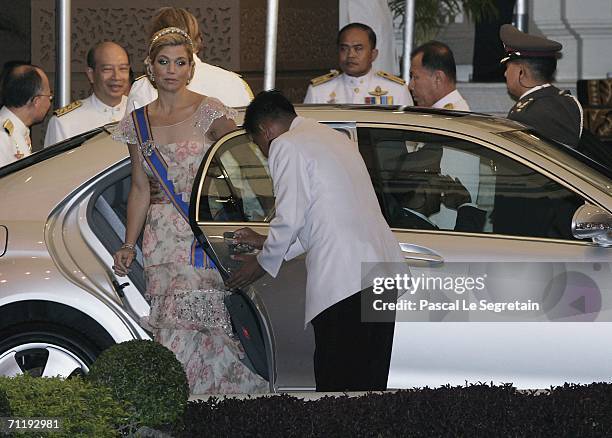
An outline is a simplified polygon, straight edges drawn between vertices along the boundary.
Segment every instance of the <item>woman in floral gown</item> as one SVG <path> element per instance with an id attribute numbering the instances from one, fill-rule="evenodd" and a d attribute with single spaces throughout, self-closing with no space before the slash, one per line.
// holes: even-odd
<path id="1" fill-rule="evenodd" d="M 151 306 L 150 315 L 141 322 L 153 332 L 155 340 L 172 350 L 185 368 L 192 393 L 249 393 L 266 391 L 267 383 L 243 364 L 244 352 L 238 340 L 232 337 L 229 319 L 223 300 L 226 293 L 219 272 L 208 262 L 203 269 L 190 265 L 193 234 L 187 222 L 161 188 L 144 158 L 138 140 L 132 116 L 128 113 L 119 124 L 112 138 L 128 143 L 132 165 L 132 183 L 129 194 L 125 242 L 114 256 L 114 270 L 117 275 L 126 275 L 135 256 L 135 244 L 144 225 L 142 249 L 143 254 L 147 297 Z M 213 142 L 236 127 L 233 120 L 235 113 L 216 99 L 189 91 L 186 87 L 193 75 L 193 45 L 188 34 L 179 28 L 166 28 L 156 33 L 151 40 L 146 64 L 148 77 L 158 90 L 158 98 L 144 108 L 149 121 L 151 139 L 168 166 L 168 179 L 174 186 L 174 190 L 188 203 L 195 176 L 204 155 Z"/>

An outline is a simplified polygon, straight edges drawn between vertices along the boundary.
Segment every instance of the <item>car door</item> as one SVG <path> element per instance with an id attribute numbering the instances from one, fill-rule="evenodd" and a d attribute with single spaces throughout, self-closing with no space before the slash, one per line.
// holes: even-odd
<path id="1" fill-rule="evenodd" d="M 193 188 L 191 206 L 192 229 L 205 236 L 224 268 L 230 271 L 238 266 L 230 257 L 230 248 L 224 239 L 224 234 L 245 227 L 250 227 L 258 233 L 267 235 L 269 222 L 274 215 L 274 196 L 266 158 L 242 130 L 228 134 L 214 145 L 207 154 L 201 166 Z M 312 357 L 314 350 L 314 339 L 311 327 L 304 327 L 305 289 L 306 282 L 304 256 L 284 263 L 277 277 L 264 276 L 250 287 L 247 293 L 262 314 L 269 332 L 265 334 L 272 347 L 275 373 L 275 387 L 280 390 L 314 389 L 314 376 L 312 366 Z"/>
<path id="2" fill-rule="evenodd" d="M 604 248 L 572 238 L 569 227 L 574 209 L 586 202 L 599 202 L 591 196 L 595 191 L 552 162 L 543 168 L 492 144 L 463 135 L 424 128 L 370 124 L 359 124 L 358 129 L 359 146 L 368 167 L 384 213 L 403 249 L 413 277 L 431 278 L 486 277 L 488 301 L 498 302 L 539 297 L 546 308 L 521 318 L 508 313 L 440 311 L 398 312 L 388 387 L 438 386 L 444 384 L 463 385 L 466 381 L 511 382 L 521 388 L 540 388 L 571 382 L 587 383 L 609 379 L 612 374 L 612 346 L 610 342 L 611 272 L 612 248 Z M 478 209 L 485 215 L 477 228 L 464 226 L 475 222 L 459 220 L 459 208 L 446 210 L 438 197 L 438 211 L 420 209 L 426 203 L 414 199 L 430 199 L 423 192 L 436 192 L 436 184 L 447 190 L 448 177 L 440 182 L 439 173 L 457 178 L 470 200 L 462 208 Z M 432 160 L 422 151 L 434 151 L 439 156 L 437 174 L 427 173 Z M 457 294 L 450 291 L 438 299 L 442 302 L 454 300 Z M 609 194 L 600 195 L 608 205 L 600 205 L 609 211 L 612 204 Z M 407 220 L 406 215 L 416 213 L 424 217 L 418 221 Z"/>

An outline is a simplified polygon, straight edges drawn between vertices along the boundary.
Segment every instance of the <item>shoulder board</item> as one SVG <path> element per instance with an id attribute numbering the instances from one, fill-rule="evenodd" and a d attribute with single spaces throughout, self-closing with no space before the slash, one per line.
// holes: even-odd
<path id="1" fill-rule="evenodd" d="M 79 100 L 77 100 L 65 106 L 54 111 L 54 115 L 58 117 L 60 117 L 82 106 L 82 102 Z"/>
<path id="2" fill-rule="evenodd" d="M 377 74 L 379 76 L 397 83 L 401 85 L 405 85 L 406 81 L 401 78 L 386 72 L 382 71 L 378 71 Z"/>
<path id="3" fill-rule="evenodd" d="M 10 119 L 6 119 L 3 124 L 2 126 L 9 136 L 12 136 L 14 130 L 14 126 L 11 120 Z"/>
<path id="4" fill-rule="evenodd" d="M 524 110 L 533 102 L 534 102 L 534 98 L 533 97 L 529 97 L 528 99 L 522 100 L 517 101 L 514 107 L 515 112 L 520 112 Z"/>
<path id="5" fill-rule="evenodd" d="M 340 75 L 340 72 L 336 70 L 331 70 L 330 72 L 324 75 L 316 77 L 310 80 L 312 86 L 317 86 L 327 82 Z"/>
<path id="6" fill-rule="evenodd" d="M 148 77 L 146 76 L 148 75 L 144 74 L 142 75 L 141 75 L 135 78 L 134 81 L 135 82 L 139 80 Z"/>

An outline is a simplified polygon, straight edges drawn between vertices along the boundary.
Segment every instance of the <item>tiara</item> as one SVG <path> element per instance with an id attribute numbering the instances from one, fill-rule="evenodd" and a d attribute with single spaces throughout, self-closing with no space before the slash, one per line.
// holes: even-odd
<path id="1" fill-rule="evenodd" d="M 158 39 L 166 35 L 171 34 L 178 34 L 182 36 L 186 39 L 188 44 L 193 47 L 193 43 L 191 38 L 187 32 L 180 28 L 176 27 L 168 27 L 163 29 L 162 29 L 155 33 L 152 38 L 149 47 L 148 53 L 150 53 L 152 47 Z"/>

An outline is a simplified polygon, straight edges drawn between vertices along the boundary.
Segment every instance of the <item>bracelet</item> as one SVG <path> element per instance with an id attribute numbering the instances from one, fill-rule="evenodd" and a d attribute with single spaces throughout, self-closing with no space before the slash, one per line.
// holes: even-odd
<path id="1" fill-rule="evenodd" d="M 127 249 L 135 252 L 135 244 L 125 243 L 121 245 L 120 249 Z"/>

